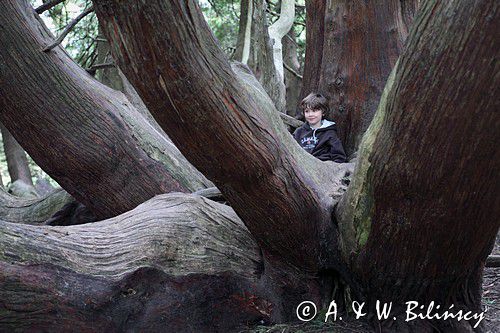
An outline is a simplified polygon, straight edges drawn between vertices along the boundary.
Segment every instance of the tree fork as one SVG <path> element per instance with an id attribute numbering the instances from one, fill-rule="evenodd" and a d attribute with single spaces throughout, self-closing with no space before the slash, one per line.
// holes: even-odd
<path id="1" fill-rule="evenodd" d="M 185 156 L 217 186 L 243 220 L 258 242 L 267 252 L 293 264 L 316 271 L 318 267 L 330 265 L 339 258 L 330 250 L 336 247 L 334 226 L 331 222 L 331 212 L 342 191 L 341 180 L 349 167 L 332 163 L 322 163 L 301 150 L 282 124 L 272 103 L 252 75 L 230 64 L 217 45 L 195 1 L 152 1 L 145 5 L 132 1 L 96 1 L 94 5 L 103 31 L 111 43 L 113 56 L 159 124 Z M 149 39 L 143 39 L 144 33 L 148 33 Z"/>

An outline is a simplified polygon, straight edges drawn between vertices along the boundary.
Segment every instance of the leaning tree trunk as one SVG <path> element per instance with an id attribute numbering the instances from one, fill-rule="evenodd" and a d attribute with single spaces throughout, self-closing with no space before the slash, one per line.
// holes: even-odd
<path id="1" fill-rule="evenodd" d="M 4 47 L 0 48 L 0 90 L 0 119 L 36 162 L 66 190 L 100 217 L 112 216 L 128 210 L 157 194 L 172 191 L 194 191 L 209 185 L 208 181 L 191 166 L 171 143 L 152 128 L 123 95 L 97 82 L 69 58 L 61 48 L 57 47 L 46 53 L 39 51 L 53 41 L 41 22 L 35 19 L 31 6 L 25 1 L 10 0 L 5 3 L 0 14 L 1 29 L 0 38 Z"/>
<path id="2" fill-rule="evenodd" d="M 500 44 L 494 33 L 500 29 L 499 4 L 495 1 L 478 1 L 473 4 L 461 1 L 428 1 L 423 6 L 408 39 L 408 43 L 389 80 L 374 120 L 363 140 L 353 182 L 342 200 L 338 210 L 339 223 L 343 241 L 343 254 L 359 284 L 371 302 L 377 299 L 402 303 L 411 300 L 426 304 L 433 301 L 447 309 L 450 304 L 469 310 L 481 311 L 481 273 L 500 225 L 500 179 L 498 171 L 500 167 L 500 155 L 497 144 L 500 140 L 498 106 L 500 91 L 499 67 L 496 57 Z M 437 320 L 429 326 L 461 326 L 463 322 Z"/>
<path id="3" fill-rule="evenodd" d="M 20 180 L 29 185 L 33 186 L 33 184 L 26 154 L 23 149 L 3 124 L 0 123 L 0 127 L 2 135 L 4 152 L 6 157 L 9 174 L 11 179 L 11 183 L 15 182 L 16 180 Z"/>
<path id="4" fill-rule="evenodd" d="M 373 1 L 349 0 L 335 1 L 311 0 L 306 2 L 307 10 L 306 21 L 307 25 L 306 56 L 302 97 L 313 91 L 321 92 L 329 98 L 330 116 L 337 124 L 340 137 L 348 154 L 355 152 L 363 135 L 370 123 L 376 110 L 388 76 L 401 51 L 408 32 L 408 26 L 420 0 L 391 0 L 381 4 Z"/>
<path id="5" fill-rule="evenodd" d="M 95 2 L 95 7 L 103 32 L 111 42 L 113 55 L 159 124 L 188 159 L 218 187 L 269 256 L 316 272 L 319 266 L 328 266 L 335 257 L 326 249 L 335 242 L 335 226 L 331 224 L 331 213 L 344 185 L 340 182 L 349 166 L 321 162 L 313 158 L 298 146 L 283 125 L 275 109 L 252 75 L 231 67 L 216 43 L 195 1 L 157 1 L 139 4 L 134 1 L 119 1 Z M 317 170 L 313 175 L 307 170 Z M 147 30 L 148 38 L 142 38 Z"/>

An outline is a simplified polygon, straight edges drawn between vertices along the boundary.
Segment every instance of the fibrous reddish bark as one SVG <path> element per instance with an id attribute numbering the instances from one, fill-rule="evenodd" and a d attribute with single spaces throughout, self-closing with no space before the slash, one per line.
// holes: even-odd
<path id="1" fill-rule="evenodd" d="M 327 1 L 321 0 L 308 0 L 306 3 L 306 53 L 304 66 L 303 89 L 302 97 L 304 97 L 312 91 L 319 91 L 319 81 L 322 65 L 325 34 L 325 17 Z M 328 59 L 324 58 L 326 62 Z"/>
<path id="2" fill-rule="evenodd" d="M 341 178 L 345 175 L 346 166 L 315 160 L 298 146 L 286 131 L 269 99 L 257 86 L 252 75 L 238 71 L 230 66 L 214 40 L 195 1 L 153 1 L 146 4 L 133 1 L 98 1 L 95 6 L 103 31 L 111 42 L 114 57 L 160 125 L 189 160 L 217 186 L 262 246 L 265 252 L 282 257 L 284 261 L 314 270 L 334 259 L 326 257 L 325 245 L 334 242 L 335 236 L 330 216 L 334 204 L 342 190 Z"/>
<path id="3" fill-rule="evenodd" d="M 480 311 L 480 282 L 482 269 L 500 225 L 500 179 L 497 171 L 500 167 L 500 156 L 496 143 L 500 141 L 498 106 L 499 86 L 498 65 L 495 59 L 500 44 L 494 33 L 499 29 L 499 4 L 494 1 L 478 1 L 472 6 L 460 1 L 427 1 L 408 38 L 408 44 L 392 73 L 373 122 L 363 140 L 360 151 L 360 157 L 351 186 L 339 205 L 339 225 L 342 232 L 344 257 L 371 300 L 380 299 L 404 302 L 411 299 L 425 303 L 434 302 Z M 437 320 L 436 325 L 447 325 Z"/>
<path id="4" fill-rule="evenodd" d="M 306 2 L 307 10 L 307 18 L 306 57 L 302 95 L 304 97 L 312 91 L 320 92 L 329 98 L 330 116 L 337 124 L 340 137 L 349 155 L 356 150 L 363 135 L 370 123 L 377 108 L 387 78 L 401 51 L 408 32 L 408 26 L 418 4 L 417 0 L 406 1 L 396 0 L 387 1 L 382 5 L 378 3 L 358 0 L 352 1 L 333 1 L 314 0 Z"/>
<path id="5" fill-rule="evenodd" d="M 123 95 L 97 82 L 78 66 L 58 47 L 47 53 L 39 51 L 52 42 L 42 23 L 37 21 L 32 9 L 26 1 L 11 1 L 5 2 L 0 15 L 2 26 L 0 37 L 4 46 L 0 51 L 0 59 L 3 64 L 0 68 L 0 85 L 2 92 L 0 96 L 0 117 L 5 125 L 30 154 L 37 163 L 71 194 L 100 217 L 111 216 L 128 210 L 157 194 L 172 191 L 191 191 L 199 189 L 210 183 L 181 156 L 175 147 L 147 124 Z"/>

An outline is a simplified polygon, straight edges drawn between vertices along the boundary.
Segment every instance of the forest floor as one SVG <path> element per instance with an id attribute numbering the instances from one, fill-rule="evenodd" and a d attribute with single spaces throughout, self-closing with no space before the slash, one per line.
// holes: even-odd
<path id="1" fill-rule="evenodd" d="M 324 322 L 316 319 L 309 322 L 297 324 L 282 324 L 271 326 L 258 326 L 241 330 L 241 333 L 294 333 L 298 332 L 309 333 L 355 333 L 378 332 L 361 321 L 349 320 L 351 321 Z M 482 302 L 485 313 L 485 317 L 482 323 L 484 324 L 483 328 L 485 333 L 500 333 L 500 268 L 486 268 L 483 277 L 483 295 Z M 500 255 L 500 234 L 498 234 L 494 248 L 491 254 Z"/>
<path id="2" fill-rule="evenodd" d="M 482 301 L 484 310 L 486 311 L 485 318 L 485 322 L 486 332 L 496 333 L 500 333 L 500 268 L 486 268 L 483 277 L 483 297 Z M 492 252 L 495 255 L 500 255 L 500 234 L 497 236 L 495 246 Z"/>

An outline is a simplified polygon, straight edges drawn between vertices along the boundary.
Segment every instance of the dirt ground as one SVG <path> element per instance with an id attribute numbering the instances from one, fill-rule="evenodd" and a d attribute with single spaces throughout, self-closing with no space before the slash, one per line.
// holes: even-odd
<path id="1" fill-rule="evenodd" d="M 313 321 L 301 324 L 290 325 L 284 324 L 269 326 L 261 326 L 244 329 L 240 333 L 290 333 L 294 332 L 309 333 L 350 333 L 354 332 L 358 333 L 375 332 L 372 328 L 367 327 L 362 321 L 340 322 L 331 322 L 325 323 L 313 320 Z M 486 268 L 483 277 L 483 311 L 485 311 L 484 327 L 484 332 L 489 333 L 500 333 L 500 268 Z M 500 234 L 498 234 L 492 254 L 500 255 Z"/>
<path id="2" fill-rule="evenodd" d="M 500 333 L 500 268 L 486 268 L 483 277 L 483 308 L 486 312 L 485 323 L 487 332 L 496 333 Z M 497 237 L 494 249 L 491 254 L 500 255 L 500 233 Z"/>

